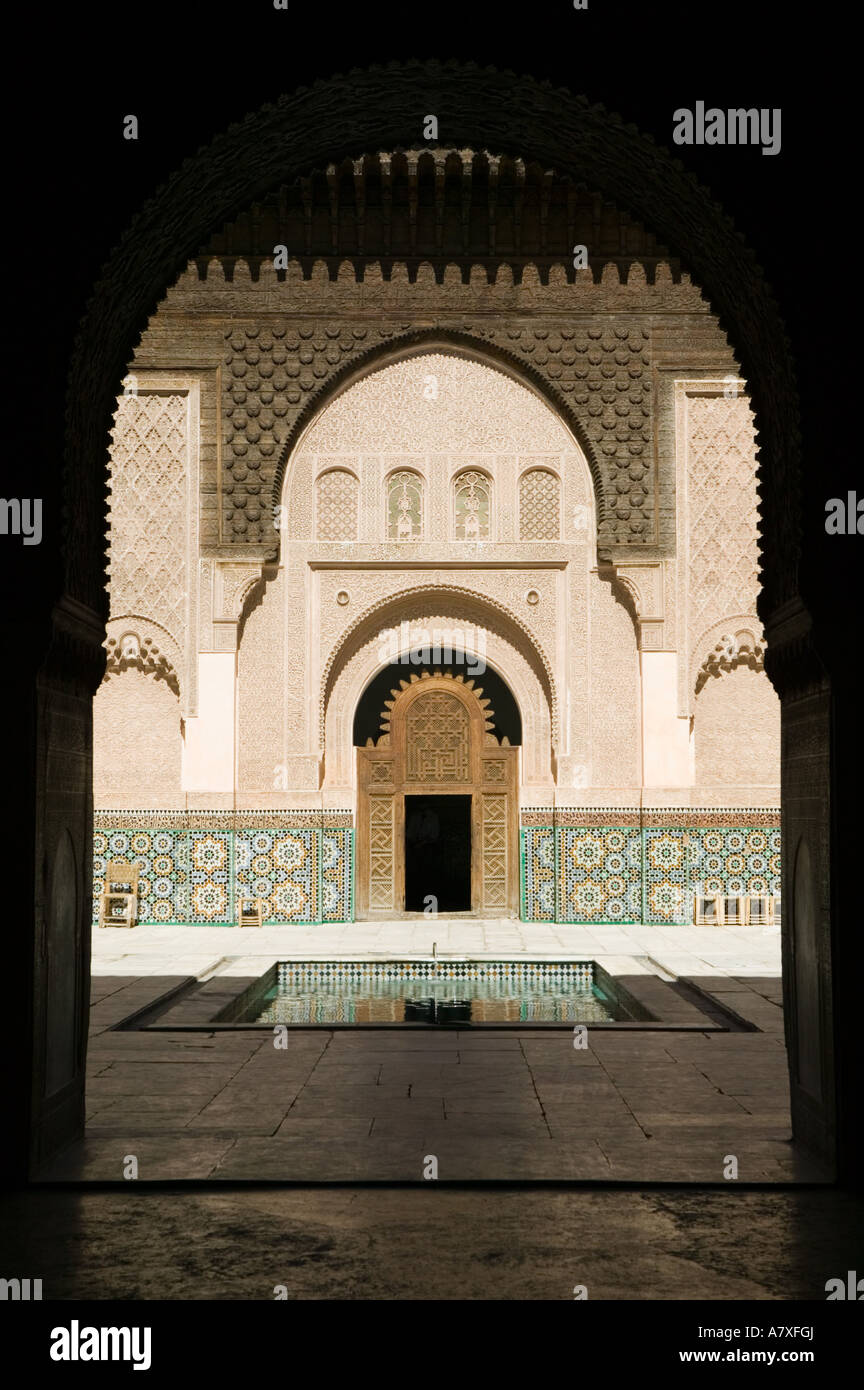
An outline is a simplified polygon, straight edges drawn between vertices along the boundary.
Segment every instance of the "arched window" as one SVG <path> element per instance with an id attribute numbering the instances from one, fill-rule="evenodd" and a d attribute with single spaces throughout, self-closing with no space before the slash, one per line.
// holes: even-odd
<path id="1" fill-rule="evenodd" d="M 422 539 L 423 523 L 423 480 L 417 473 L 406 470 L 393 473 L 387 481 L 387 528 L 388 539 L 396 541 Z"/>
<path id="2" fill-rule="evenodd" d="M 353 474 L 343 469 L 334 469 L 320 475 L 317 481 L 316 538 L 320 541 L 356 541 L 358 525 L 358 481 Z"/>
<path id="3" fill-rule="evenodd" d="M 491 480 L 487 475 L 476 470 L 466 470 L 454 479 L 454 513 L 455 535 L 457 540 L 479 541 L 488 539 L 490 535 L 491 505 Z"/>
<path id="4" fill-rule="evenodd" d="M 549 470 L 537 468 L 522 473 L 519 486 L 520 539 L 524 541 L 541 540 L 558 540 L 560 535 L 560 485 L 557 476 Z"/>

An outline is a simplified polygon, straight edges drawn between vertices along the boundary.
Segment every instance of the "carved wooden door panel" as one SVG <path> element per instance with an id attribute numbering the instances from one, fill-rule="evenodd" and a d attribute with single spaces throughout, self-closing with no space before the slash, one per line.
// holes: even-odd
<path id="1" fill-rule="evenodd" d="M 405 910 L 405 796 L 471 795 L 471 910 L 481 915 L 497 916 L 518 913 L 518 867 L 517 748 L 498 742 L 482 692 L 457 677 L 426 674 L 401 683 L 382 715 L 382 732 L 376 744 L 358 750 L 358 841 L 356 894 L 358 915 L 398 915 Z"/>

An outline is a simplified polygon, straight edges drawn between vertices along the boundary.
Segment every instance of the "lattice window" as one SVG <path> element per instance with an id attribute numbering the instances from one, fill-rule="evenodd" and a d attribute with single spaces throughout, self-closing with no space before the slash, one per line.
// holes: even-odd
<path id="1" fill-rule="evenodd" d="M 560 533 L 560 484 L 555 474 L 545 469 L 532 469 L 521 475 L 519 489 L 520 517 L 520 539 L 524 541 L 539 540 L 558 540 Z"/>
<path id="2" fill-rule="evenodd" d="M 460 699 L 443 692 L 434 692 L 417 698 L 408 711 L 406 725 L 407 781 L 466 782 L 470 777 L 469 743 L 470 739 L 470 722 L 468 712 Z"/>
<path id="3" fill-rule="evenodd" d="M 487 475 L 476 470 L 468 470 L 458 475 L 454 481 L 455 539 L 474 541 L 489 539 L 490 534 L 491 504 L 491 481 Z"/>
<path id="4" fill-rule="evenodd" d="M 322 474 L 317 481 L 316 536 L 319 541 L 348 541 L 357 539 L 358 519 L 358 481 L 354 475 L 343 469 L 335 469 Z"/>
<path id="5" fill-rule="evenodd" d="M 388 480 L 388 538 L 397 541 L 421 539 L 422 534 L 423 506 L 423 479 L 413 471 L 400 471 L 392 475 Z"/>

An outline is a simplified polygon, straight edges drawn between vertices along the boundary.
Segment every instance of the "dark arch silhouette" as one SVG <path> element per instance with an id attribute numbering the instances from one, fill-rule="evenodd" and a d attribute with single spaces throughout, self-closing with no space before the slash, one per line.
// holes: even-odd
<path id="1" fill-rule="evenodd" d="M 856 984 L 862 970 L 860 934 L 851 929 L 859 887 L 852 833 L 860 792 L 850 758 L 837 755 L 858 742 L 860 694 L 843 660 L 849 643 L 840 603 L 821 595 L 808 557 L 807 579 L 815 617 L 805 608 L 797 584 L 802 545 L 800 410 L 790 350 L 777 307 L 751 251 L 710 193 L 665 149 L 602 107 L 546 82 L 471 64 L 410 61 L 356 71 L 299 89 L 231 127 L 181 167 L 142 209 L 108 260 L 82 320 L 68 375 L 61 478 L 48 489 L 63 518 L 61 546 L 49 553 L 34 583 L 33 622 L 15 630 L 21 657 L 20 736 L 10 754 L 9 778 L 29 796 L 7 848 L 10 860 L 28 866 L 35 893 L 28 895 L 26 927 L 12 940 L 13 1026 L 22 1039 L 37 1085 L 21 1067 L 11 1102 L 22 1137 L 3 1162 L 18 1176 L 31 1172 L 82 1127 L 89 927 L 82 907 L 77 917 L 79 955 L 62 982 L 79 999 L 69 1082 L 56 1098 L 44 1094 L 46 1048 L 60 1037 L 47 1006 L 47 961 L 57 942 L 43 903 L 59 825 L 72 825 L 86 882 L 93 820 L 85 769 L 92 728 L 89 700 L 104 671 L 106 483 L 111 424 L 121 384 L 148 320 L 171 285 L 216 229 L 279 185 L 360 151 L 414 147 L 422 109 L 446 112 L 441 145 L 473 147 L 533 160 L 593 189 L 638 219 L 662 240 L 707 296 L 749 385 L 758 437 L 762 537 L 759 612 L 768 634 L 767 668 L 784 701 L 784 844 L 794 844 L 806 825 L 818 909 L 811 924 L 784 919 L 784 985 L 795 1132 L 860 1182 L 861 1114 L 855 1091 L 864 1066 Z M 803 1046 L 818 1047 L 826 1086 L 819 1097 L 804 1093 L 796 1070 Z M 62 737 L 76 743 L 67 783 L 50 775 L 49 745 Z M 816 479 L 824 450 L 817 425 L 808 426 L 808 485 Z M 791 988 L 791 973 L 796 954 L 815 963 Z M 843 574 L 832 543 L 823 557 L 826 571 Z M 796 1009 L 798 988 L 807 990 L 806 1008 Z M 849 908 L 840 930 L 840 903 L 849 898 Z M 807 756 L 791 756 L 796 740 Z"/>
<path id="2" fill-rule="evenodd" d="M 353 740 L 355 746 L 365 746 L 368 739 L 378 740 L 381 730 L 381 714 L 393 688 L 398 688 L 400 680 L 409 680 L 426 672 L 433 674 L 439 671 L 467 681 L 473 680 L 475 689 L 482 689 L 484 698 L 488 698 L 494 719 L 494 731 L 499 738 L 506 737 L 513 746 L 522 744 L 522 722 L 518 703 L 504 677 L 487 663 L 481 675 L 477 673 L 472 657 L 460 651 L 443 654 L 450 659 L 409 662 L 385 666 L 368 682 L 358 702 L 354 717 Z M 422 658 L 422 649 L 415 654 Z"/>
<path id="3" fill-rule="evenodd" d="M 76 344 L 68 381 L 64 559 L 68 592 L 104 616 L 104 486 L 109 431 L 120 384 L 146 323 L 162 296 L 213 231 L 277 185 L 362 149 L 408 147 L 417 143 L 419 109 L 447 111 L 445 144 L 475 146 L 539 161 L 597 189 L 640 219 L 671 247 L 706 294 L 735 351 L 751 390 L 760 447 L 763 570 L 760 617 L 794 596 L 800 541 L 800 451 L 798 398 L 789 348 L 778 311 L 753 255 L 709 192 L 670 154 L 615 114 L 550 83 L 461 62 L 411 61 L 355 71 L 297 90 L 235 124 L 182 166 L 140 212 L 109 259 L 90 302 Z"/>

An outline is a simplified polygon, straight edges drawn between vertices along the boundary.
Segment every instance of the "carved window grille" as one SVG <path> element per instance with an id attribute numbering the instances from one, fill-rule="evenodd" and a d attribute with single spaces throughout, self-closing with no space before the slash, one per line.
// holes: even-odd
<path id="1" fill-rule="evenodd" d="M 407 777 L 409 781 L 464 782 L 470 780 L 469 737 L 470 722 L 467 710 L 459 699 L 446 693 L 432 693 L 419 697 L 411 706 L 406 722 Z"/>
<path id="2" fill-rule="evenodd" d="M 401 471 L 391 475 L 388 481 L 387 503 L 388 507 L 388 538 L 395 541 L 416 540 L 422 538 L 423 504 L 423 481 L 419 475 L 410 471 Z"/>
<path id="3" fill-rule="evenodd" d="M 546 469 L 532 469 L 520 477 L 520 539 L 524 541 L 543 540 L 558 540 L 560 535 L 560 485 L 557 476 Z"/>
<path id="4" fill-rule="evenodd" d="M 454 481 L 454 500 L 455 534 L 457 540 L 478 541 L 489 539 L 491 516 L 491 481 L 487 475 L 476 470 L 468 470 L 458 475 Z"/>
<path id="5" fill-rule="evenodd" d="M 343 469 L 334 469 L 323 474 L 317 479 L 316 524 L 316 536 L 319 541 L 356 541 L 358 528 L 358 482 L 353 474 Z"/>

